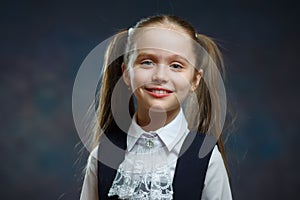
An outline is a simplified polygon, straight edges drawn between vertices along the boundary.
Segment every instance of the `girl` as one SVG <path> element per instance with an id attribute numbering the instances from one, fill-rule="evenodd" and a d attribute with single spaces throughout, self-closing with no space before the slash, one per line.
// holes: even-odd
<path id="1" fill-rule="evenodd" d="M 116 35 L 111 42 L 106 52 L 104 73 L 102 79 L 97 109 L 99 126 L 95 132 L 95 147 L 88 160 L 81 196 L 81 200 L 112 199 L 210 199 L 232 199 L 231 191 L 226 168 L 224 152 L 220 135 L 224 121 L 222 95 L 219 91 L 220 83 L 220 77 L 214 65 L 218 65 L 220 71 L 224 72 L 222 59 L 219 50 L 213 41 L 204 35 L 198 34 L 190 24 L 177 17 L 163 15 L 146 18 L 139 21 L 135 26 Z M 124 51 L 124 55 L 119 54 Z"/>

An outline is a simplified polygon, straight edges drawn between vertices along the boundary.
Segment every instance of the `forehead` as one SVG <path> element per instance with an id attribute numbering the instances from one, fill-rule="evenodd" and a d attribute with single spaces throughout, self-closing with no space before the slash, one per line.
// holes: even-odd
<path id="1" fill-rule="evenodd" d="M 131 50 L 154 49 L 166 52 L 169 52 L 169 54 L 173 54 L 181 57 L 187 60 L 190 64 L 195 64 L 195 56 L 193 50 L 192 39 L 188 35 L 181 32 L 178 32 L 171 29 L 161 28 L 144 28 L 137 30 L 132 42 L 133 43 L 132 47 L 135 48 Z"/>

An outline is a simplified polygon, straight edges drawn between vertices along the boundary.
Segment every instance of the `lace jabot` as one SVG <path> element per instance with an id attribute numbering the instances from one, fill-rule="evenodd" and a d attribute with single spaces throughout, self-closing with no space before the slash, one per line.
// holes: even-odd
<path id="1" fill-rule="evenodd" d="M 171 200 L 173 195 L 172 178 L 173 180 L 171 173 L 174 162 L 176 162 L 176 158 L 175 154 L 170 154 L 166 148 L 157 136 L 150 138 L 147 136 L 143 135 L 137 142 L 133 150 L 135 151 L 126 153 L 125 159 L 118 168 L 117 173 L 109 192 L 108 196 L 112 196 L 117 195 L 120 199 L 141 200 Z"/>
<path id="2" fill-rule="evenodd" d="M 130 145 L 129 150 L 127 149 L 124 160 L 120 165 L 117 171 L 115 178 L 109 191 L 108 196 L 113 196 L 117 195 L 119 199 L 140 200 L 173 200 L 173 189 L 172 184 L 177 160 L 181 146 L 188 132 L 186 120 L 181 112 L 175 119 L 174 121 L 167 126 L 154 132 L 146 132 L 133 123 L 135 127 L 131 129 L 137 139 L 132 139 L 130 135 L 127 141 L 135 141 L 134 145 Z M 172 136 L 167 137 L 171 132 Z"/>
<path id="3" fill-rule="evenodd" d="M 150 172 L 141 174 L 139 173 L 130 173 L 125 171 L 121 168 L 119 168 L 116 176 L 112 186 L 109 192 L 108 196 L 118 195 L 120 199 L 141 200 L 171 200 L 173 195 L 172 181 L 169 170 L 165 170 L 158 172 Z"/>

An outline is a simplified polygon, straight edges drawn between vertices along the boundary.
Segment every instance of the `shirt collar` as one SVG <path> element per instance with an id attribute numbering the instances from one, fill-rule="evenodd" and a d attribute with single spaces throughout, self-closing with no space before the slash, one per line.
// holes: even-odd
<path id="1" fill-rule="evenodd" d="M 127 143 L 127 148 L 129 152 L 132 148 L 133 148 L 137 141 L 142 135 L 142 134 L 147 133 L 151 134 L 156 133 L 160 138 L 166 146 L 169 151 L 171 151 L 184 134 L 185 134 L 189 131 L 187 122 L 182 110 L 181 108 L 180 111 L 174 119 L 169 123 L 165 126 L 155 131 L 146 132 L 137 124 L 136 119 L 136 115 L 134 115 L 131 125 L 128 132 Z"/>

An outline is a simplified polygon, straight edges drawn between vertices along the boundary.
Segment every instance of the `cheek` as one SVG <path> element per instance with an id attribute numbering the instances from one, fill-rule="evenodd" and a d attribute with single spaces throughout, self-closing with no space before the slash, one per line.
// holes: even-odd
<path id="1" fill-rule="evenodd" d="M 174 77 L 174 83 L 175 83 L 177 88 L 179 89 L 177 90 L 184 91 L 189 91 L 193 83 L 193 77 L 192 73 L 184 73 L 179 75 L 178 75 Z"/>
<path id="2" fill-rule="evenodd" d="M 149 72 L 146 71 L 148 70 L 144 70 L 137 68 L 132 71 L 131 80 L 134 90 L 135 89 L 144 85 L 148 82 L 149 82 Z"/>

